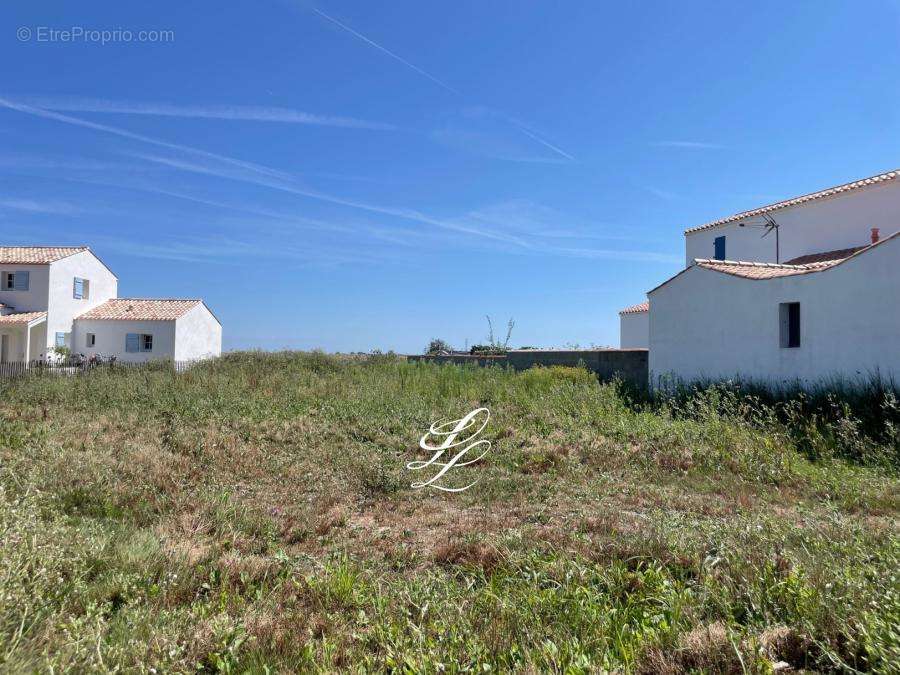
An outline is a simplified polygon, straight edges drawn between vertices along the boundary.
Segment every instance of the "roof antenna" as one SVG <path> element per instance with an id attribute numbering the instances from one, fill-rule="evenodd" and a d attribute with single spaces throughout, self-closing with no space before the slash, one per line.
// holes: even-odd
<path id="1" fill-rule="evenodd" d="M 764 238 L 774 230 L 776 235 L 776 264 L 780 264 L 780 241 L 779 232 L 780 224 L 775 221 L 772 217 L 767 214 L 761 214 L 763 219 L 765 220 L 765 224 L 755 225 L 750 226 L 763 227 L 765 231 L 761 238 Z M 747 227 L 747 223 L 740 222 L 738 227 Z"/>

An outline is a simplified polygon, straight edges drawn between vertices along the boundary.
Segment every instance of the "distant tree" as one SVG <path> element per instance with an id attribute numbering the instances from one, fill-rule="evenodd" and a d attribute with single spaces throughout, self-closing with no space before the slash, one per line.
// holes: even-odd
<path id="1" fill-rule="evenodd" d="M 434 338 L 429 343 L 426 350 L 426 354 L 433 354 L 450 353 L 452 350 L 451 346 L 445 341 L 441 339 Z"/>

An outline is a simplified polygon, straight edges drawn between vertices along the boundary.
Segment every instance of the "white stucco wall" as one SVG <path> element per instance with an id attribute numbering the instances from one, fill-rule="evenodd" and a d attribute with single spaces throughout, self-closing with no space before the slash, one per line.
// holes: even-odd
<path id="1" fill-rule="evenodd" d="M 634 313 L 624 313 L 620 314 L 620 348 L 624 349 L 633 348 L 649 348 L 649 312 L 636 312 Z"/>
<path id="2" fill-rule="evenodd" d="M 743 378 L 777 383 L 798 379 L 809 383 L 835 375 L 853 378 L 874 372 L 900 379 L 900 236 L 830 269 L 817 273 L 764 280 L 749 280 L 693 266 L 651 293 L 649 361 L 651 384 L 657 384 L 660 376 L 673 375 L 683 380 Z M 781 348 L 779 303 L 800 302 L 801 347 Z"/>
<path id="3" fill-rule="evenodd" d="M 7 290 L 0 290 L 0 303 L 12 306 L 16 312 L 35 311 L 48 311 L 49 267 L 46 265 L 18 265 L 0 264 L 0 273 L 25 271 L 29 272 L 29 290 L 25 291 Z"/>
<path id="4" fill-rule="evenodd" d="M 157 359 L 175 359 L 175 339 L 176 321 L 124 321 L 102 320 L 77 320 L 73 333 L 73 352 L 83 354 L 88 357 L 98 353 L 105 357 L 116 356 L 119 361 L 128 362 L 144 362 Z M 153 335 L 153 352 L 126 352 L 126 337 L 128 333 L 149 334 Z M 96 336 L 96 345 L 92 348 L 86 347 L 86 335 L 93 332 Z"/>
<path id="5" fill-rule="evenodd" d="M 55 344 L 56 331 L 70 334 L 67 343 L 76 353 L 83 352 L 83 344 L 78 345 L 72 342 L 73 321 L 75 317 L 117 296 L 117 279 L 109 269 L 90 251 L 85 251 L 52 263 L 49 267 L 49 294 L 47 332 L 47 349 L 52 348 Z M 74 298 L 73 287 L 75 277 L 89 280 L 89 298 L 79 300 Z"/>
<path id="6" fill-rule="evenodd" d="M 221 356 L 222 328 L 218 321 L 205 305 L 201 303 L 177 320 L 176 327 L 175 361 L 191 361 Z"/>
<path id="7" fill-rule="evenodd" d="M 870 244 L 871 227 L 879 227 L 882 240 L 900 229 L 900 179 L 887 182 L 776 211 L 770 214 L 779 224 L 780 254 L 781 262 L 803 255 Z M 763 238 L 764 230 L 758 227 L 739 227 L 736 222 L 686 235 L 686 265 L 690 265 L 695 258 L 714 258 L 714 238 L 726 235 L 726 259 L 733 260 L 775 262 L 775 232 Z M 745 221 L 754 224 L 764 224 L 761 216 Z"/>

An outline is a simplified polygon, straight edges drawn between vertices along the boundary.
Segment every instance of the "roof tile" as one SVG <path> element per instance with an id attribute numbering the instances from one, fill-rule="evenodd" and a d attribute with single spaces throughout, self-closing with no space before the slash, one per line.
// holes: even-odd
<path id="1" fill-rule="evenodd" d="M 822 262 L 841 260 L 867 247 L 868 246 L 859 246 L 850 248 L 811 254 L 797 257 L 785 262 L 785 264 L 792 265 L 798 265 Z"/>
<path id="2" fill-rule="evenodd" d="M 649 311 L 649 301 L 645 301 L 645 302 L 625 308 L 618 313 L 621 314 L 629 314 L 640 313 Z"/>
<path id="3" fill-rule="evenodd" d="M 873 176 L 782 201 L 740 213 L 685 230 L 685 234 L 691 233 L 756 216 L 827 197 L 893 180 L 900 176 L 900 169 Z"/>
<path id="4" fill-rule="evenodd" d="M 19 324 L 28 324 L 38 319 L 46 318 L 48 312 L 19 312 L 21 313 L 4 314 L 0 316 L 0 325 Z"/>
<path id="5" fill-rule="evenodd" d="M 702 268 L 749 279 L 766 279 L 798 275 L 823 270 L 835 265 L 839 260 L 801 265 L 797 265 L 705 259 L 698 259 L 694 262 Z"/>
<path id="6" fill-rule="evenodd" d="M 87 246 L 77 247 L 0 247 L 0 264 L 20 264 L 24 265 L 33 264 L 48 264 L 77 253 L 89 250 Z"/>
<path id="7" fill-rule="evenodd" d="M 164 321 L 177 320 L 203 301 L 196 299 L 183 300 L 179 299 L 136 299 L 120 298 L 110 300 L 78 316 L 77 320 L 127 320 Z"/>

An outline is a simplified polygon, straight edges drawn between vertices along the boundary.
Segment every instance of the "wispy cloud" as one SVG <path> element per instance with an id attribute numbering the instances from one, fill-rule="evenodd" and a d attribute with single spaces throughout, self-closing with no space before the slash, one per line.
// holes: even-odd
<path id="1" fill-rule="evenodd" d="M 361 210 L 371 213 L 405 219 L 440 228 L 502 242 L 527 247 L 528 243 L 516 237 L 433 217 L 416 210 L 403 207 L 390 207 L 352 200 L 318 191 L 304 186 L 290 179 L 286 180 L 248 172 L 238 172 L 219 166 L 204 164 L 155 155 L 136 154 L 133 156 L 155 163 L 190 172 L 245 182 L 333 204 Z"/>
<path id="2" fill-rule="evenodd" d="M 6 198 L 0 198 L 0 209 L 9 209 L 19 211 L 32 213 L 62 215 L 75 215 L 83 212 L 83 209 L 73 204 L 64 202 L 26 199 Z"/>
<path id="3" fill-rule="evenodd" d="M 556 248 L 557 252 L 566 254 L 576 257 L 595 259 L 641 262 L 668 263 L 683 263 L 683 257 L 679 255 L 638 250 L 600 249 L 573 247 L 567 248 Z"/>
<path id="4" fill-rule="evenodd" d="M 187 146 L 161 140 L 108 125 L 101 124 L 32 106 L 13 100 L 0 97 L 0 106 L 15 110 L 31 115 L 118 136 L 124 138 L 201 156 L 240 168 L 269 175 L 275 177 L 288 177 L 289 174 L 256 164 Z"/>
<path id="5" fill-rule="evenodd" d="M 116 127 L 96 123 L 0 98 L 0 105 L 34 116 L 76 126 L 167 149 L 182 156 L 164 156 L 160 154 L 130 153 L 132 157 L 153 164 L 192 173 L 238 181 L 364 212 L 427 226 L 456 235 L 468 235 L 484 243 L 502 247 L 507 251 L 537 255 L 543 254 L 618 260 L 637 260 L 653 262 L 670 262 L 675 257 L 657 253 L 572 246 L 560 247 L 527 231 L 523 232 L 501 226 L 494 226 L 490 219 L 473 217 L 472 213 L 456 218 L 441 218 L 407 207 L 387 206 L 350 199 L 320 191 L 305 185 L 294 175 L 270 167 L 135 133 Z M 369 232 L 382 238 L 403 236 L 402 228 L 369 228 Z M 186 259 L 203 259 L 196 250 L 184 246 L 168 253 Z M 224 203 L 169 191 L 172 196 L 191 199 L 212 206 L 231 207 Z M 265 249 L 287 250 L 276 244 Z M 162 256 L 162 251 L 151 247 L 149 251 Z M 227 242 L 223 248 L 207 249 L 220 252 L 228 248 Z M 333 253 L 336 262 L 341 254 Z M 455 236 L 454 241 L 467 241 Z M 260 213 L 269 217 L 277 214 Z"/>
<path id="6" fill-rule="evenodd" d="M 674 192 L 652 186 L 643 186 L 643 189 L 660 199 L 667 201 L 673 201 L 680 200 L 681 196 Z"/>
<path id="7" fill-rule="evenodd" d="M 446 90 L 457 95 L 461 95 L 461 92 L 419 67 L 405 59 L 378 43 L 355 30 L 315 7 L 311 7 L 312 11 L 316 14 L 374 48 L 389 56 L 419 74 L 435 83 Z"/>
<path id="8" fill-rule="evenodd" d="M 5 154 L 0 157 L 0 168 L 17 170 L 30 169 L 64 170 L 87 171 L 106 171 L 137 170 L 142 168 L 134 164 L 128 165 L 118 162 L 114 162 L 84 158 L 79 158 L 24 154 Z"/>
<path id="9" fill-rule="evenodd" d="M 97 245 L 127 256 L 143 258 L 214 264 L 231 264 L 240 259 L 283 259 L 298 267 L 323 266 L 380 261 L 382 256 L 335 247 L 324 247 L 316 245 L 293 246 L 282 241 L 249 240 L 218 237 L 213 238 L 201 237 L 170 237 L 161 242 L 147 242 L 111 237 L 93 237 Z"/>
<path id="10" fill-rule="evenodd" d="M 126 114 L 191 118 L 269 122 L 374 130 L 396 130 L 396 125 L 347 117 L 321 115 L 280 107 L 241 105 L 186 105 L 161 102 L 141 102 L 75 97 L 51 97 L 17 96 L 16 100 L 24 104 L 47 110 L 70 112 L 87 112 L 109 114 Z"/>
<path id="11" fill-rule="evenodd" d="M 342 29 L 372 47 L 387 55 L 446 90 L 459 96 L 463 96 L 463 93 L 420 67 L 401 57 L 389 49 L 319 9 L 314 7 L 310 7 L 312 12 Z M 499 112 L 483 107 L 476 107 L 482 110 L 489 111 L 493 114 L 501 116 L 521 133 L 536 142 L 557 154 L 573 162 L 574 157 L 556 145 L 544 138 L 532 128 L 519 120 Z M 541 161 L 538 159 L 514 159 L 510 157 L 514 161 Z"/>
<path id="12" fill-rule="evenodd" d="M 650 144 L 655 147 L 665 147 L 672 148 L 693 149 L 722 150 L 727 148 L 721 144 L 697 141 L 677 140 L 671 140 L 667 141 L 660 141 Z"/>

